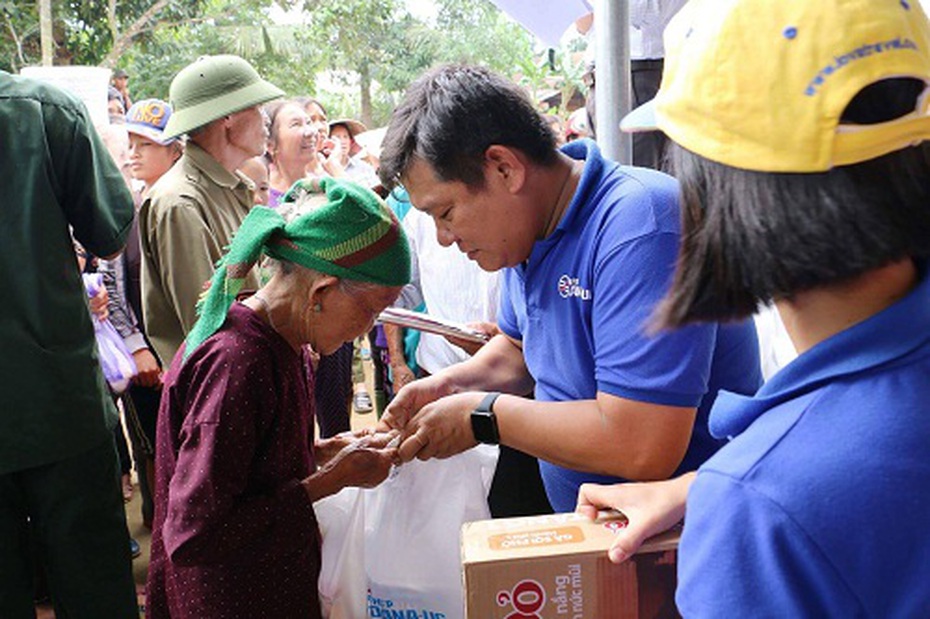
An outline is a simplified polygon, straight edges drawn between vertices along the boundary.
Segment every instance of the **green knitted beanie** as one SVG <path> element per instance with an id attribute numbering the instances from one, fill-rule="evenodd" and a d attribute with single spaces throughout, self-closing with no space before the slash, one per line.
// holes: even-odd
<path id="1" fill-rule="evenodd" d="M 264 207 L 254 207 L 243 222 L 212 278 L 210 288 L 198 306 L 199 319 L 187 337 L 184 358 L 221 327 L 228 311 L 241 289 L 246 276 L 263 253 L 275 259 L 296 264 L 346 280 L 368 282 L 388 287 L 404 285 L 410 281 L 411 263 L 409 246 L 405 235 L 393 213 L 373 191 L 356 184 L 331 178 L 311 182 L 299 181 L 285 196 L 286 201 L 301 200 L 302 194 L 325 193 L 326 200 L 288 222 L 275 210 Z"/>

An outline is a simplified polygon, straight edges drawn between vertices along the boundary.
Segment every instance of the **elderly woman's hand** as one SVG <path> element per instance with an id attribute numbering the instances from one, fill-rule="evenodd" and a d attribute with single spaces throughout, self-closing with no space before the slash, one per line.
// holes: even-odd
<path id="1" fill-rule="evenodd" d="M 378 485 L 386 478 L 397 459 L 397 441 L 393 441 L 397 433 L 376 433 L 363 438 L 343 450 L 336 456 L 335 465 L 348 467 L 348 477 L 346 485 L 370 488 Z"/>
<path id="2" fill-rule="evenodd" d="M 328 138 L 323 141 L 322 163 L 323 169 L 331 176 L 335 178 L 341 177 L 345 175 L 345 168 L 342 164 L 343 153 L 341 141 Z"/>
<path id="3" fill-rule="evenodd" d="M 328 438 L 322 438 L 318 439 L 314 442 L 313 449 L 314 458 L 318 467 L 324 467 L 337 455 L 345 448 L 370 435 L 376 432 L 371 428 L 364 428 L 359 430 L 347 431 L 340 433 Z"/>
<path id="4" fill-rule="evenodd" d="M 343 447 L 312 475 L 302 482 L 311 500 L 316 501 L 351 486 L 371 488 L 378 485 L 386 478 L 397 458 L 396 438 L 397 434 L 393 432 L 378 432 L 355 439 L 349 439 L 349 432 L 328 440 L 327 448 L 335 447 L 339 441 L 349 440 L 348 444 Z"/>

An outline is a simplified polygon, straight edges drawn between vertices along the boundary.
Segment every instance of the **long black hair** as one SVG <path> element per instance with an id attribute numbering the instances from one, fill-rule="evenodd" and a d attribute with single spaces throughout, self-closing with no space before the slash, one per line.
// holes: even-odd
<path id="1" fill-rule="evenodd" d="M 767 302 L 822 286 L 848 281 L 866 272 L 909 257 L 922 258 L 930 257 L 930 151 L 924 143 L 853 165 L 838 167 L 822 173 L 795 174 L 748 171 L 716 163 L 672 143 L 669 152 L 671 170 L 682 186 L 682 243 L 672 288 L 655 313 L 657 327 L 674 327 L 693 322 L 741 319 L 755 312 L 759 302 Z M 915 109 L 915 101 L 925 88 L 922 81 L 904 78 L 881 81 L 862 90 L 844 112 L 843 123 L 870 124 L 895 119 Z"/>

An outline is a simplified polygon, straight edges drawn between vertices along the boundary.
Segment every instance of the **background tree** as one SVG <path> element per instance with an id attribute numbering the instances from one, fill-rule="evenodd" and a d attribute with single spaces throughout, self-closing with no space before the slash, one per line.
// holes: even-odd
<path id="1" fill-rule="evenodd" d="M 305 0 L 304 9 L 308 16 L 308 26 L 312 41 L 317 43 L 321 55 L 328 68 L 334 70 L 350 70 L 358 76 L 359 119 L 368 126 L 373 126 L 372 86 L 375 81 L 383 82 L 395 61 L 400 61 L 405 50 L 406 31 L 414 26 L 414 20 L 400 0 L 341 0 L 337 3 L 320 0 Z"/>
<path id="2" fill-rule="evenodd" d="M 352 116 L 372 127 L 383 125 L 410 82 L 428 68 L 443 62 L 482 63 L 523 83 L 534 96 L 561 88 L 572 90 L 582 70 L 573 66 L 571 53 L 557 52 L 552 63 L 530 34 L 501 13 L 489 0 L 435 0 L 436 17 L 422 18 L 411 15 L 404 0 L 53 0 L 56 49 L 55 64 L 82 64 L 124 68 L 130 73 L 133 98 L 167 97 L 171 78 L 184 66 L 203 54 L 236 53 L 250 60 L 264 77 L 283 88 L 290 95 L 315 95 L 324 102 L 332 116 Z M 37 0 L 0 0 L 0 69 L 14 71 L 40 60 Z M 268 15 L 273 7 L 302 10 L 302 24 L 275 25 Z"/>

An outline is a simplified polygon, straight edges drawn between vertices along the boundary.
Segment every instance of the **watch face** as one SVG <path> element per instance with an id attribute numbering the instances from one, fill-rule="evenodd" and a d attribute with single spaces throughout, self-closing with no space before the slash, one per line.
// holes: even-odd
<path id="1" fill-rule="evenodd" d="M 471 415 L 471 422 L 472 428 L 475 438 L 478 442 L 489 444 L 499 444 L 499 437 L 496 418 L 492 412 L 482 411 L 473 411 Z"/>

